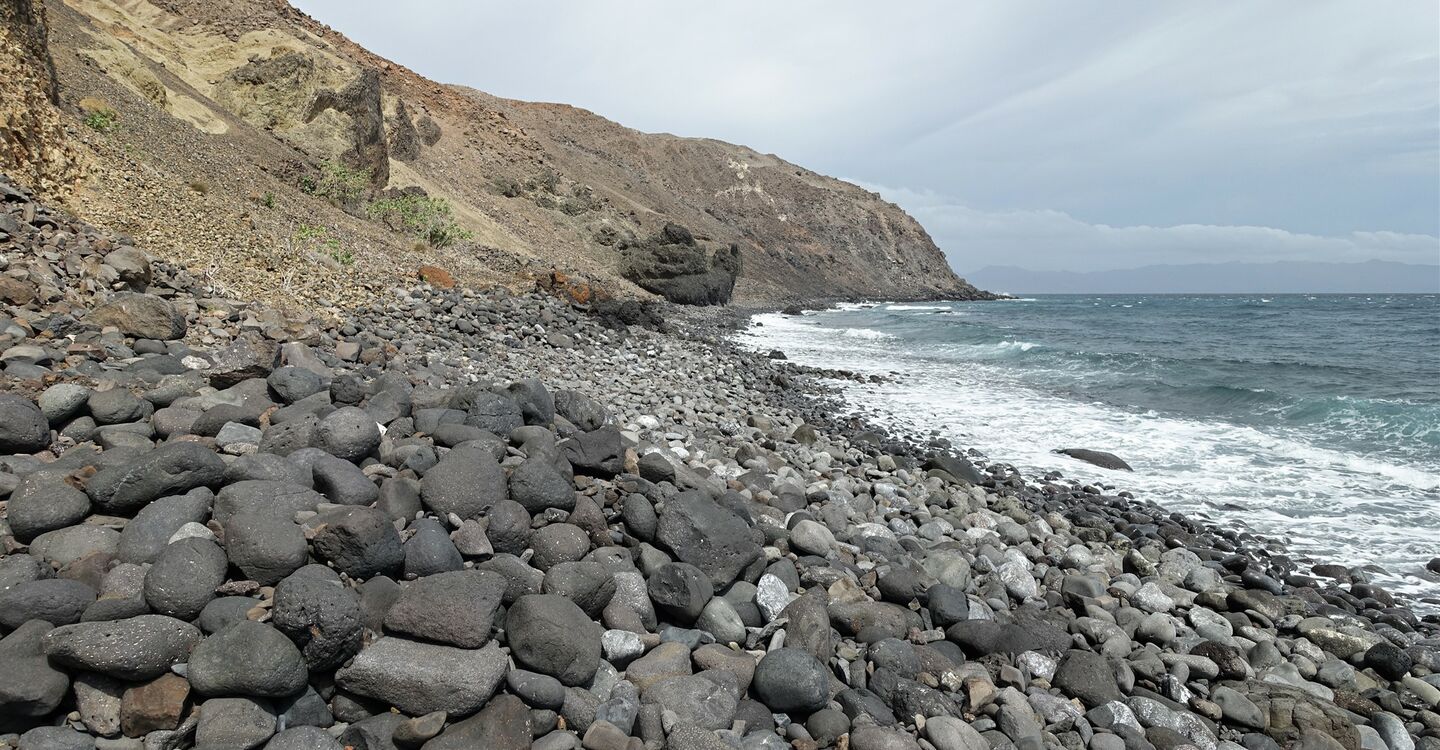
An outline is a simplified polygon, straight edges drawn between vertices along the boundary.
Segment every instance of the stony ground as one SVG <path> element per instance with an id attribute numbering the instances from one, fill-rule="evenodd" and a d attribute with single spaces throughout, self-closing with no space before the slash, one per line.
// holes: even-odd
<path id="1" fill-rule="evenodd" d="M 1328 565 L 1300 571 L 1274 544 L 1196 523 L 1110 489 L 1036 477 L 922 440 L 893 438 L 847 415 L 823 393 L 825 377 L 727 344 L 733 317 L 630 304 L 585 310 L 546 296 L 423 287 L 396 291 L 339 319 L 295 317 L 216 295 L 184 270 L 153 261 L 126 241 L 52 213 L 6 183 L 0 186 L 0 351 L 6 386 L 0 397 L 0 733 L 0 745 L 31 749 L 611 748 L 849 748 L 854 750 L 1387 748 L 1440 748 L 1440 640 L 1426 623 L 1356 571 Z"/>

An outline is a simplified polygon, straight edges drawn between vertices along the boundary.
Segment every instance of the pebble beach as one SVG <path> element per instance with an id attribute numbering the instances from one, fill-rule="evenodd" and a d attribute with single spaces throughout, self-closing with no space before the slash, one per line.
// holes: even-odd
<path id="1" fill-rule="evenodd" d="M 1440 749 L 1440 644 L 1435 625 L 1354 567 L 1297 564 L 1275 541 L 1190 519 L 1111 486 L 1032 475 L 929 435 L 903 435 L 843 407 L 832 385 L 851 373 L 810 369 L 737 343 L 747 311 L 633 302 L 578 304 L 545 293 L 408 284 L 361 308 L 300 314 L 232 298 L 191 271 L 156 260 L 120 237 L 51 211 L 6 182 L 0 204 L 0 508 L 0 746 L 28 750 L 651 749 L 850 750 Z"/>

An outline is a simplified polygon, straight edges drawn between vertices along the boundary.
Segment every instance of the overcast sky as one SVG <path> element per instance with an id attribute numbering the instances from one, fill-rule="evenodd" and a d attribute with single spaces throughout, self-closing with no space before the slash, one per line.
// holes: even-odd
<path id="1" fill-rule="evenodd" d="M 1120 268 L 1160 262 L 1380 259 L 1440 263 L 1440 13 L 1434 0 L 1302 3 L 1002 2 L 811 0 L 477 2 L 473 1 L 294 0 L 297 6 L 371 49 L 440 82 L 469 85 L 501 96 L 576 104 L 634 128 L 735 141 L 876 190 L 918 216 L 961 272 L 993 264 L 1078 270 Z"/>

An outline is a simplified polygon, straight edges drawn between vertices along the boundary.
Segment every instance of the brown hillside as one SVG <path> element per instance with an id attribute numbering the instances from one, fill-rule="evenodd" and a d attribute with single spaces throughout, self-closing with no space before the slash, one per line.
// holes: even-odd
<path id="1" fill-rule="evenodd" d="M 5 0 L 0 42 L 23 53 L 6 62 L 19 72 L 5 78 L 0 106 L 24 137 L 8 137 L 0 166 L 88 219 L 130 234 L 147 249 L 185 263 L 239 294 L 318 305 L 344 305 L 374 296 L 427 265 L 444 269 L 462 281 L 527 286 L 558 271 L 583 291 L 645 296 L 627 277 L 668 222 L 689 228 L 698 264 L 733 244 L 742 262 L 734 298 L 749 304 L 827 298 L 969 298 L 983 294 L 953 275 L 940 251 L 916 220 L 872 193 L 753 150 L 712 140 L 641 133 L 574 107 L 507 100 L 466 88 L 440 85 L 369 52 L 279 0 Z M 416 229 L 421 191 L 448 204 L 452 218 Z"/>

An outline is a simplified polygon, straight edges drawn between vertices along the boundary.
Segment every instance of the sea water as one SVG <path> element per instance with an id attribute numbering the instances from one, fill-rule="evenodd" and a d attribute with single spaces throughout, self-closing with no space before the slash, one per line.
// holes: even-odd
<path id="1" fill-rule="evenodd" d="M 1435 605 L 1440 603 L 1440 577 L 1426 571 L 1426 562 L 1440 555 L 1440 295 L 1104 296 L 1055 295 L 1000 302 L 848 305 L 800 316 L 759 315 L 744 338 L 757 350 L 780 349 L 796 363 L 896 376 L 881 385 L 839 382 L 851 406 L 913 431 L 934 431 L 1034 476 L 1056 469 L 1071 478 L 1111 484 L 1172 509 L 1281 539 L 1300 560 L 1372 566 L 1371 579 Z M 1109 471 L 1051 452 L 1062 447 L 1112 451 L 1133 466 L 1134 473 Z"/>

